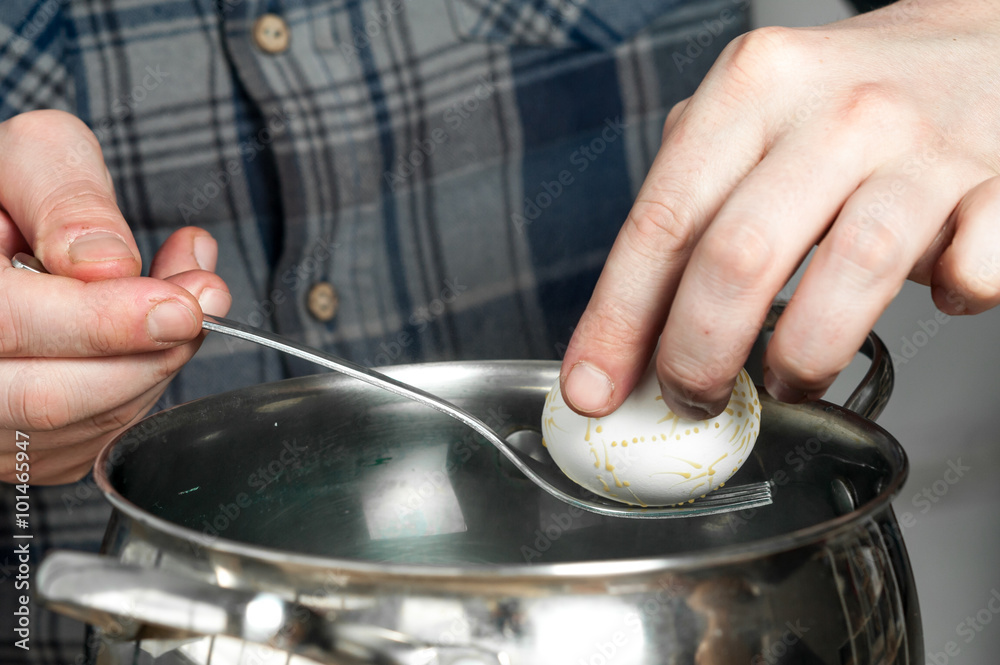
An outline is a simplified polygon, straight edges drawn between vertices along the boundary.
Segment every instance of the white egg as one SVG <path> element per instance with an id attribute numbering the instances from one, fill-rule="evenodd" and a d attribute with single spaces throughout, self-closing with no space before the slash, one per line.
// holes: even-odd
<path id="1" fill-rule="evenodd" d="M 663 401 L 652 364 L 632 393 L 616 411 L 606 417 L 595 418 L 578 415 L 565 404 L 558 381 L 548 393 L 542 417 L 543 440 L 553 460 L 570 479 L 594 493 L 625 503 L 640 506 L 666 506 L 693 500 L 719 487 L 733 475 L 749 457 L 759 433 L 760 421 L 760 404 L 757 391 L 745 369 L 740 372 L 726 409 L 717 418 L 693 420 L 678 416 Z"/>

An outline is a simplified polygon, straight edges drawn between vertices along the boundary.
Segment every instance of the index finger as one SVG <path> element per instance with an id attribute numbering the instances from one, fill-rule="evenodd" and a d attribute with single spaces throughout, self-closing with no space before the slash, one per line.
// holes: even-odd
<path id="1" fill-rule="evenodd" d="M 625 400 L 646 368 L 688 260 L 703 231 L 737 183 L 759 162 L 765 146 L 762 123 L 752 120 L 733 122 L 730 113 L 707 98 L 712 93 L 703 86 L 688 102 L 681 115 L 672 124 L 632 208 L 612 248 L 591 299 L 570 342 L 562 366 L 561 379 L 564 398 L 574 411 L 597 418 L 613 411 Z"/>

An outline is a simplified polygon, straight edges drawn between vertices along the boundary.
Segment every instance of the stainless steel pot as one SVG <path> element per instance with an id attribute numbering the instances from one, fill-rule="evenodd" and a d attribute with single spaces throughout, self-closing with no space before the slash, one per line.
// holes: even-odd
<path id="1" fill-rule="evenodd" d="M 740 513 L 660 521 L 624 520 L 593 515 L 557 502 L 522 478 L 495 450 L 443 415 L 336 375 L 321 375 L 247 388 L 193 402 L 146 418 L 102 452 L 96 466 L 97 482 L 115 508 L 101 556 L 59 551 L 50 556 L 39 571 L 40 595 L 48 606 L 97 626 L 101 639 L 97 663 L 363 663 L 661 665 L 672 663 L 916 664 L 924 662 L 919 611 L 909 562 L 890 503 L 906 477 L 906 459 L 897 441 L 873 423 L 891 389 L 892 371 L 885 348 L 873 334 L 864 348 L 874 365 L 846 408 L 824 403 L 786 405 L 763 397 L 762 431 L 748 470 L 773 481 L 774 505 Z M 472 410 L 520 446 L 535 446 L 544 395 L 559 373 L 554 362 L 478 362 L 400 366 L 385 371 Z"/>

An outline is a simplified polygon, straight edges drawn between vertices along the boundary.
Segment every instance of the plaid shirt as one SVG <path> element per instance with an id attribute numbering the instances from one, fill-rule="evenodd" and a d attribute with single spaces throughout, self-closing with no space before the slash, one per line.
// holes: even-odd
<path id="1" fill-rule="evenodd" d="M 147 261 L 171 231 L 190 223 L 207 229 L 220 243 L 218 271 L 233 291 L 232 318 L 273 329 L 369 366 L 444 359 L 559 357 L 584 307 L 622 220 L 658 148 L 664 116 L 674 103 L 691 94 L 725 43 L 746 29 L 746 0 L 640 0 L 228 0 L 4 0 L 0 7 L 0 120 L 31 109 L 59 107 L 85 119 L 100 141 L 125 216 Z M 315 371 L 314 367 L 215 335 L 173 382 L 159 407 L 229 389 Z M 82 625 L 33 608 L 30 653 L 14 647 L 11 626 L 17 560 L 12 552 L 14 492 L 6 485 L 0 491 L 0 662 L 74 663 L 81 649 Z M 73 486 L 31 488 L 32 571 L 48 547 L 97 549 L 109 511 L 90 479 Z M 260 47 L 258 16 L 278 15 L 288 30 L 287 50 Z M 86 146 L 66 146 L 68 160 Z"/>

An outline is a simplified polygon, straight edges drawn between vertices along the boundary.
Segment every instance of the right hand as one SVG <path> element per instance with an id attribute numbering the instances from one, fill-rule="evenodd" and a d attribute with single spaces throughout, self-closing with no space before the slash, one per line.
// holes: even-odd
<path id="1" fill-rule="evenodd" d="M 184 227 L 169 237 L 154 257 L 148 277 L 140 277 L 142 259 L 128 225 L 116 204 L 112 182 L 94 134 L 76 117 L 57 111 L 33 111 L 0 123 L 0 297 L 0 481 L 15 482 L 15 430 L 29 434 L 30 484 L 60 484 L 85 476 L 100 448 L 151 409 L 175 373 L 192 357 L 202 341 L 202 312 L 223 316 L 232 302 L 226 285 L 214 271 L 218 245 L 204 229 Z M 13 268 L 9 259 L 19 250 L 35 255 L 52 275 L 41 275 Z"/>

